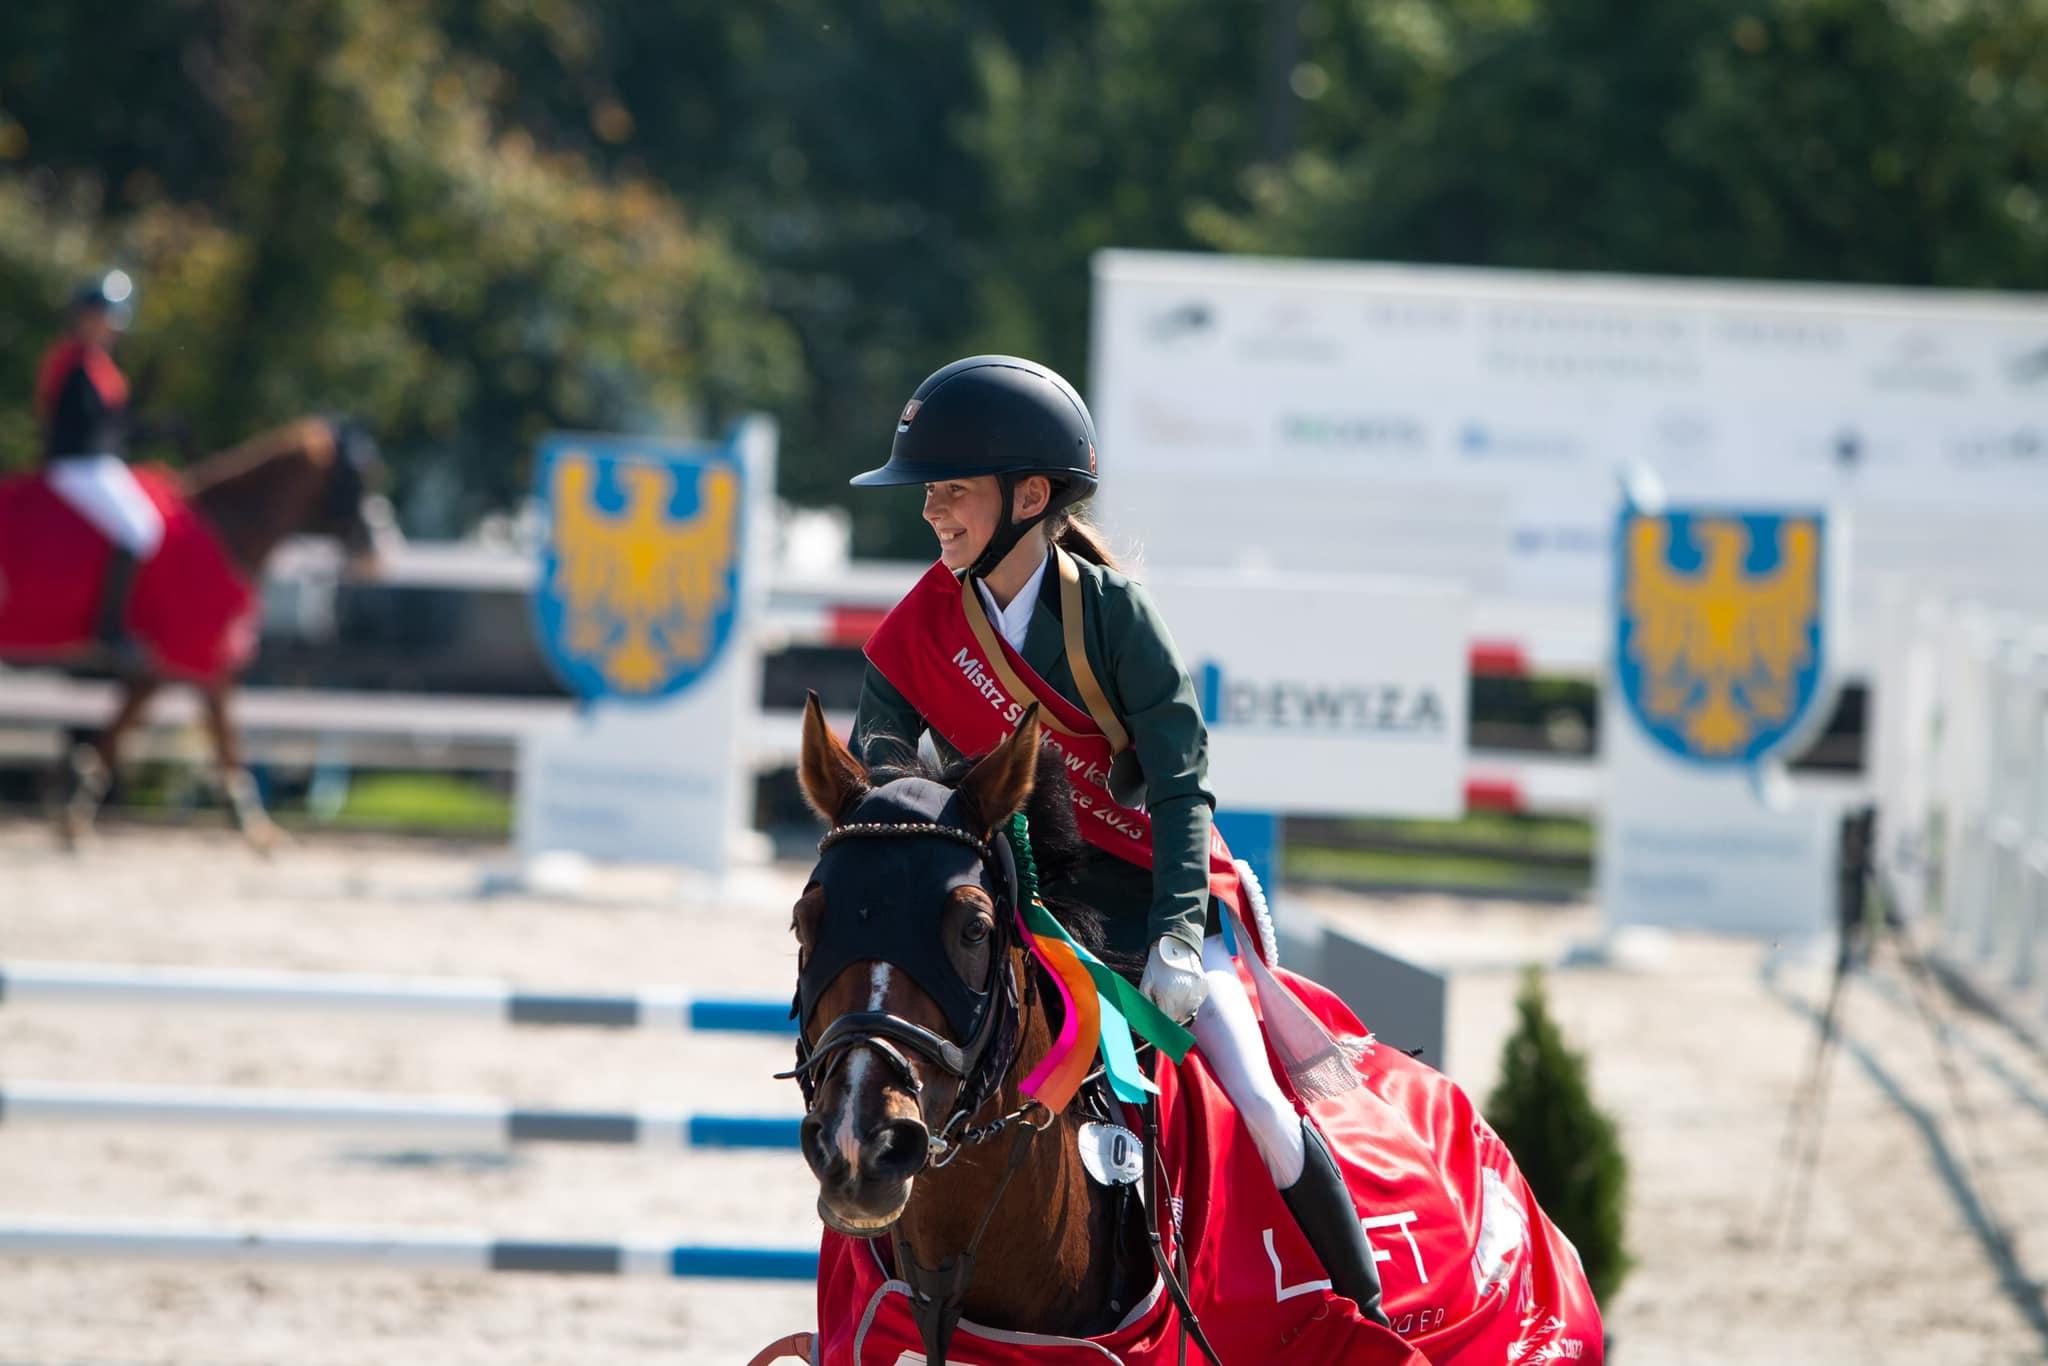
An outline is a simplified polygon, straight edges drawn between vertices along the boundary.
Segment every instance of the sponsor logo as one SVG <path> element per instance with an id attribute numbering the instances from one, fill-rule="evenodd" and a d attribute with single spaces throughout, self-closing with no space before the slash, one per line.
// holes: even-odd
<path id="1" fill-rule="evenodd" d="M 2006 465 L 2032 465 L 2048 459 L 2048 428 L 2016 427 L 1965 434 L 1951 439 L 1948 445 L 1949 456 L 1955 464 L 1967 467 L 1979 467 Z"/>
<path id="2" fill-rule="evenodd" d="M 1203 300 L 1190 300 L 1152 314 L 1145 324 L 1146 331 L 1157 344 L 1168 345 L 1207 333 L 1216 327 L 1216 315 L 1212 305 Z"/>
<path id="3" fill-rule="evenodd" d="M 1363 314 L 1365 325 L 1373 331 L 1410 333 L 1451 331 L 1461 326 L 1464 320 L 1464 308 L 1457 300 L 1396 296 L 1374 299 L 1365 304 Z"/>
<path id="4" fill-rule="evenodd" d="M 1607 527 L 1582 524 L 1529 522 L 1516 524 L 1510 532 L 1510 542 L 1513 553 L 1523 557 L 1578 556 L 1590 557 L 1604 554 L 1608 548 Z"/>
<path id="5" fill-rule="evenodd" d="M 1228 450 L 1241 453 L 1255 449 L 1258 444 L 1254 428 L 1245 421 L 1169 408 L 1157 403 L 1141 400 L 1136 405 L 1137 430 L 1140 441 L 1147 445 Z"/>
<path id="6" fill-rule="evenodd" d="M 1250 677 L 1226 671 L 1220 661 L 1202 661 L 1195 678 L 1204 721 L 1213 728 L 1255 732 L 1358 736 L 1434 736 L 1444 732 L 1447 722 L 1444 699 L 1433 688 L 1398 682 L 1324 681 Z"/>
<path id="7" fill-rule="evenodd" d="M 1845 471 L 1852 471 L 1861 467 L 1868 454 L 1867 444 L 1861 433 L 1855 429 L 1844 427 L 1834 438 L 1831 444 L 1831 454 L 1834 465 Z"/>
<path id="8" fill-rule="evenodd" d="M 1458 447 L 1464 458 L 1473 461 L 1493 460 L 1558 461 L 1567 460 L 1577 455 L 1580 448 L 1576 437 L 1566 433 L 1533 429 L 1506 428 L 1480 421 L 1469 421 L 1458 432 Z"/>
<path id="9" fill-rule="evenodd" d="M 1840 352 L 1846 346 L 1847 333 L 1839 323 L 1820 319 L 1765 315 L 1761 316 L 1723 316 L 1715 322 L 1715 338 L 1730 349 L 1782 355 L 1790 353 L 1817 354 Z"/>
<path id="10" fill-rule="evenodd" d="M 1632 382 L 1661 385 L 1684 384 L 1699 379 L 1699 332 L 1689 320 L 1666 313 L 1637 310 L 1590 309 L 1544 304 L 1501 304 L 1485 311 L 1485 364 L 1490 372 L 1502 377 L 1551 382 Z"/>
<path id="11" fill-rule="evenodd" d="M 1653 429 L 1654 438 L 1666 449 L 1675 452 L 1687 452 L 1701 450 L 1714 444 L 1716 432 L 1712 419 L 1704 413 L 1679 409 L 1673 409 L 1660 414 Z"/>
<path id="12" fill-rule="evenodd" d="M 1964 393 L 1972 387 L 1967 370 L 1946 356 L 1939 338 L 1930 333 L 1909 333 L 1900 339 L 1882 360 L 1869 371 L 1870 382 L 1881 390 L 1932 393 Z"/>
<path id="13" fill-rule="evenodd" d="M 547 529 L 534 601 L 536 627 L 544 652 L 563 681 L 578 697 L 651 700 L 682 692 L 713 667 L 732 635 L 736 613 L 743 537 L 742 472 L 735 453 L 718 448 L 652 453 L 623 441 L 578 440 L 544 445 L 538 465 L 536 494 L 545 511 Z"/>
<path id="14" fill-rule="evenodd" d="M 1291 447 L 1406 453 L 1421 452 L 1427 440 L 1423 423 L 1407 415 L 1368 413 L 1300 413 L 1282 415 L 1279 421 L 1280 442 Z"/>
<path id="15" fill-rule="evenodd" d="M 1678 511 L 1654 515 L 1631 511 L 1621 517 L 1616 603 L 1618 677 L 1632 717 L 1659 746 L 1685 759 L 1706 764 L 1753 764 L 1787 742 L 1817 697 L 1822 679 L 1824 632 L 1824 522 L 1821 516 Z"/>
<path id="16" fill-rule="evenodd" d="M 1333 364 L 1343 359 L 1343 346 L 1321 327 L 1308 307 L 1298 303 L 1283 303 L 1270 308 L 1258 329 L 1238 342 L 1238 351 L 1245 359 L 1262 362 Z"/>
<path id="17" fill-rule="evenodd" d="M 2008 377 L 2014 385 L 2025 387 L 2048 380 L 2048 344 L 2044 344 L 2010 359 L 2006 367 Z"/>

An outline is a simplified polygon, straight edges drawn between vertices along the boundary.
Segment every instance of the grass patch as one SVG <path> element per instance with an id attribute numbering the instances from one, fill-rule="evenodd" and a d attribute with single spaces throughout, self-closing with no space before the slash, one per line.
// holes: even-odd
<path id="1" fill-rule="evenodd" d="M 1346 844 L 1350 835 L 1369 842 L 1373 837 L 1447 846 L 1466 845 L 1491 849 L 1512 849 L 1547 854 L 1592 857 L 1595 839 L 1591 822 L 1575 817 L 1521 815 L 1496 812 L 1475 812 L 1454 820 L 1344 820 L 1327 822 L 1326 827 L 1334 837 L 1317 843 Z"/>
<path id="2" fill-rule="evenodd" d="M 352 781 L 344 804 L 331 823 L 338 827 L 369 827 L 427 832 L 503 835 L 511 830 L 513 812 L 510 798 L 491 787 L 475 781 L 440 774 L 370 774 Z"/>
<path id="3" fill-rule="evenodd" d="M 1283 855 L 1282 873 L 1286 878 L 1359 886 L 1427 886 L 1584 891 L 1591 883 L 1585 871 L 1455 853 L 1428 854 L 1289 844 Z"/>

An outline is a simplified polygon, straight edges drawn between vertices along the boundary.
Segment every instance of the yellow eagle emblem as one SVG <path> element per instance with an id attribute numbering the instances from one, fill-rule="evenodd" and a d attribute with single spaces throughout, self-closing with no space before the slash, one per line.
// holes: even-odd
<path id="1" fill-rule="evenodd" d="M 740 475 L 730 464 L 704 463 L 694 467 L 695 514 L 679 520 L 669 510 L 680 481 L 693 475 L 689 465 L 628 460 L 613 461 L 612 478 L 624 501 L 617 515 L 599 510 L 596 497 L 599 473 L 593 460 L 566 453 L 553 461 L 547 492 L 552 509 L 552 528 L 541 588 L 543 632 L 568 674 L 595 672 L 609 693 L 644 696 L 673 690 L 706 667 L 733 618 L 741 507 Z"/>
<path id="2" fill-rule="evenodd" d="M 1618 671 L 1626 698 L 1653 735 L 1668 748 L 1690 759 L 1753 761 L 1783 739 L 1817 691 L 1821 660 L 1822 526 L 1817 517 L 1673 513 L 1661 516 L 1632 514 L 1624 520 Z"/>

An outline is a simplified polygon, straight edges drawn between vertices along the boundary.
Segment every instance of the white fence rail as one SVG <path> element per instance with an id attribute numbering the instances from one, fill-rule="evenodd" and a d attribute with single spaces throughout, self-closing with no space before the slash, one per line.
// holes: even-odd
<path id="1" fill-rule="evenodd" d="M 565 700 L 254 688 L 238 693 L 235 710 L 252 763 L 339 769 L 389 767 L 509 772 L 521 737 L 570 713 L 574 704 Z M 53 731 L 98 726 L 110 716 L 116 701 L 112 684 L 71 679 L 53 672 L 0 670 L 0 761 L 43 763 L 54 760 Z M 1474 751 L 1467 766 L 1467 803 L 1477 809 L 1589 815 L 1599 800 L 1599 766 L 1591 758 Z M 208 753 L 201 734 L 198 704 L 189 689 L 169 689 L 157 698 L 127 753 L 135 757 L 197 761 Z M 802 716 L 795 711 L 755 711 L 747 746 L 757 772 L 794 766 Z M 827 717 L 842 735 L 851 727 L 850 714 Z"/>
<path id="2" fill-rule="evenodd" d="M 1880 634 L 1873 777 L 1881 808 L 1880 863 L 1906 908 L 1934 924 L 1941 961 L 2037 1039 L 2048 1040 L 2048 613 L 2021 614 L 1978 601 L 1952 599 L 1894 584 L 1886 602 Z"/>

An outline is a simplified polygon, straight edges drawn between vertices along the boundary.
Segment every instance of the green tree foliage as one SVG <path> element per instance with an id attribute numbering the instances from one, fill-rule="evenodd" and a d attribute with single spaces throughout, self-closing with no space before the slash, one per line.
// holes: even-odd
<path id="1" fill-rule="evenodd" d="M 105 180 L 63 150 L 77 138 L 66 102 L 7 89 L 5 109 L 27 159 L 48 125 L 57 153 L 0 183 L 0 287 L 18 286 L 0 348 L 18 385 L 8 396 L 5 459 L 23 462 L 28 356 L 54 329 L 65 282 L 96 261 L 126 262 L 141 279 L 143 311 L 126 361 L 164 377 L 154 401 L 187 417 L 208 446 L 301 412 L 326 408 L 365 415 L 416 474 L 434 470 L 454 490 L 457 521 L 513 500 L 526 486 L 526 455 L 539 432 L 554 426 L 690 432 L 715 427 L 747 406 L 784 404 L 801 390 L 801 363 L 787 328 L 766 309 L 759 278 L 715 229 L 692 220 L 666 190 L 627 170 L 602 171 L 576 152 L 550 149 L 493 109 L 504 74 L 486 60 L 456 50 L 412 9 L 366 0 L 307 0 L 289 7 L 219 7 L 239 19 L 231 38 L 215 28 L 188 37 L 220 73 L 212 94 L 227 132 L 213 176 L 221 190 L 197 202 L 110 194 Z"/>
<path id="2" fill-rule="evenodd" d="M 1085 380 L 1090 256 L 1106 246 L 1201 249 L 1489 265 L 2010 288 L 2048 288 L 2048 5 L 2024 0 L 1053 0 L 1025 6 L 905 0 L 604 4 L 596 0 L 282 0 L 14 1 L 0 7 L 0 466 L 29 458 L 28 380 L 72 278 L 103 261 L 136 268 L 144 315 L 123 356 L 154 404 L 185 414 L 207 445 L 314 406 L 366 413 L 414 481 L 454 489 L 453 521 L 517 496 L 534 435 L 552 425 L 713 429 L 740 407 L 768 407 L 784 420 L 783 491 L 804 501 L 847 499 L 862 549 L 910 555 L 928 548 L 903 500 L 846 494 L 845 477 L 881 458 L 901 399 L 934 366 L 975 349 L 1028 351 Z"/>
<path id="3" fill-rule="evenodd" d="M 2048 223 L 2039 188 L 2048 182 L 2048 13 L 2017 0 L 1968 0 L 1952 5 L 1854 0 L 1719 0 L 1687 5 L 1639 5 L 1620 0 L 1562 0 L 1479 17 L 1449 32 L 1458 61 L 1446 80 L 1371 141 L 1313 147 L 1259 177 L 1254 213 L 1211 223 L 1210 241 L 1236 249 L 1514 266 L 1956 286 L 2040 287 L 2048 278 Z"/>
<path id="4" fill-rule="evenodd" d="M 1529 970 L 1517 999 L 1518 1026 L 1503 1048 L 1500 1080 L 1484 1107 L 1485 1116 L 1510 1150 L 1543 1209 L 1578 1250 L 1596 1298 L 1604 1303 L 1618 1289 L 1630 1265 L 1623 1238 L 1628 1168 L 1613 1120 L 1598 1108 L 1590 1094 L 1584 1057 L 1568 1048 L 1546 1007 L 1540 972 Z"/>

